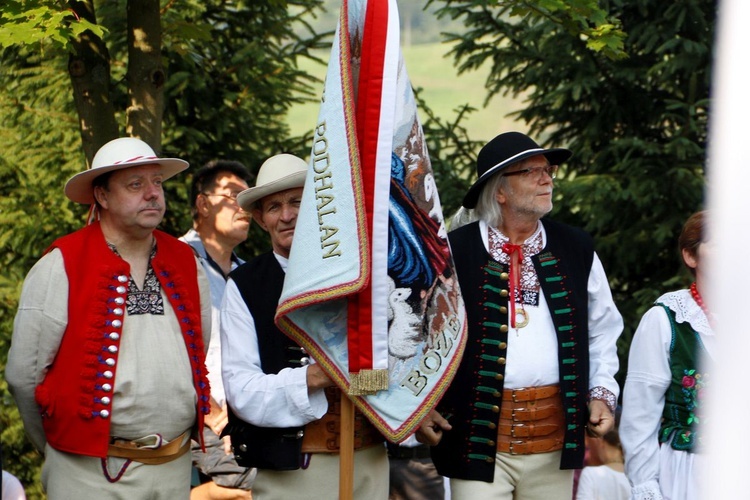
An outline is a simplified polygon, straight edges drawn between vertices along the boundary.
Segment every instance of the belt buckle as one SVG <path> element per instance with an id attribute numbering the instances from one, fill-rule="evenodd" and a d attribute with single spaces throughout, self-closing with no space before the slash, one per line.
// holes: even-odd
<path id="1" fill-rule="evenodd" d="M 509 444 L 509 453 L 512 455 L 517 455 L 522 454 L 519 452 L 515 452 L 514 449 L 514 444 L 520 445 L 525 443 L 524 442 L 523 440 L 517 440 L 515 441 L 511 441 Z"/>
<path id="2" fill-rule="evenodd" d="M 525 420 L 516 420 L 517 414 L 516 416 L 516 412 L 523 413 L 528 413 L 528 409 L 526 408 L 516 408 L 511 410 L 511 420 L 514 422 L 522 422 Z"/>
<path id="3" fill-rule="evenodd" d="M 515 431 L 517 427 L 524 427 L 526 424 L 522 422 L 518 423 L 515 423 L 511 424 L 511 431 L 510 433 L 511 437 L 522 437 L 520 436 L 516 436 Z"/>
<path id="4" fill-rule="evenodd" d="M 511 398 L 514 403 L 523 402 L 516 399 L 516 393 L 522 391 L 526 390 L 526 388 L 516 388 L 518 389 L 513 389 L 511 393 Z"/>

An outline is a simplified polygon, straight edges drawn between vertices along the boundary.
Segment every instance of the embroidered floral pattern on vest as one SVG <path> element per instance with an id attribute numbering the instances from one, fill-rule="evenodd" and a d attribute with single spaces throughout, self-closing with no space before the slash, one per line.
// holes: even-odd
<path id="1" fill-rule="evenodd" d="M 709 375 L 698 373 L 693 369 L 685 369 L 682 381 L 682 394 L 684 398 L 685 407 L 688 411 L 686 423 L 691 426 L 694 424 L 700 424 L 701 420 L 700 414 L 703 404 L 704 390 L 708 385 Z M 695 435 L 690 428 L 686 429 L 678 429 L 672 441 L 673 446 L 679 449 L 691 448 L 695 443 Z M 664 439 L 669 438 L 666 435 Z"/>
<path id="2" fill-rule="evenodd" d="M 673 449 L 691 452 L 702 442 L 702 427 L 705 423 L 701 413 L 704 394 L 710 383 L 709 374 L 700 372 L 698 362 L 705 350 L 698 334 L 689 323 L 680 323 L 676 321 L 674 312 L 664 304 L 656 303 L 663 307 L 669 319 L 672 330 L 672 337 L 669 356 L 671 376 L 671 382 L 665 394 L 665 402 L 659 436 L 660 443 L 669 443 Z"/>
<path id="3" fill-rule="evenodd" d="M 703 388 L 707 385 L 708 375 L 697 373 L 695 369 L 684 370 L 685 375 L 682 380 L 682 391 L 685 398 L 686 406 L 690 413 L 687 421 L 689 424 L 701 422 L 697 414 L 703 403 Z"/>

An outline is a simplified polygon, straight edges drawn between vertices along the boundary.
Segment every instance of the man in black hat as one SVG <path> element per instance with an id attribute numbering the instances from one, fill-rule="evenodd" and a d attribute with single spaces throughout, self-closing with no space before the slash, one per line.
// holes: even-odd
<path id="1" fill-rule="evenodd" d="M 478 220 L 452 231 L 449 235 L 459 281 L 467 309 L 469 336 L 465 353 L 457 373 L 438 410 L 430 414 L 418 432 L 419 439 L 432 445 L 432 458 L 440 474 L 451 478 L 452 499 L 480 498 L 570 499 L 574 470 L 583 466 L 585 431 L 599 437 L 611 429 L 619 389 L 614 377 L 618 367 L 616 342 L 623 328 L 622 319 L 613 301 L 604 270 L 594 250 L 592 239 L 585 232 L 542 217 L 552 210 L 553 180 L 560 164 L 572 155 L 567 149 L 543 149 L 523 133 L 511 132 L 499 135 L 481 149 L 477 162 L 478 179 L 462 201 Z"/>

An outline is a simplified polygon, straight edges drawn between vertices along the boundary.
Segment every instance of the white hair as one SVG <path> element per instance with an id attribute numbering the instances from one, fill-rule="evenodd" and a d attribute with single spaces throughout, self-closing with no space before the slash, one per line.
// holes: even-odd
<path id="1" fill-rule="evenodd" d="M 483 220 L 490 226 L 495 227 L 499 227 L 502 222 L 502 215 L 501 208 L 496 198 L 496 195 L 500 187 L 506 187 L 506 180 L 502 175 L 496 174 L 486 182 L 479 195 L 476 206 L 473 211 L 476 219 Z"/>
<path id="2" fill-rule="evenodd" d="M 450 219 L 450 230 L 454 230 L 477 220 L 476 214 L 474 210 L 466 208 L 462 206 L 456 212 Z"/>

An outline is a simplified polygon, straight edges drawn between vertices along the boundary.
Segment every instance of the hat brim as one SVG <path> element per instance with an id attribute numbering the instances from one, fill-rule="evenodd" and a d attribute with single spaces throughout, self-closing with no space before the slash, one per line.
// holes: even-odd
<path id="1" fill-rule="evenodd" d="M 298 171 L 276 180 L 263 185 L 249 188 L 238 194 L 237 201 L 243 210 L 250 211 L 256 202 L 266 196 L 287 190 L 287 189 L 300 188 L 304 187 L 307 171 Z"/>
<path id="2" fill-rule="evenodd" d="M 93 204 L 95 201 L 93 193 L 93 181 L 98 177 L 109 172 L 142 165 L 157 164 L 163 167 L 163 180 L 167 180 L 178 173 L 184 171 L 190 165 L 186 161 L 175 158 L 159 158 L 136 161 L 90 169 L 72 176 L 67 182 L 64 189 L 65 195 L 73 202 L 84 204 Z"/>
<path id="3" fill-rule="evenodd" d="M 551 165 L 558 165 L 568 160 L 572 155 L 572 151 L 562 148 L 554 148 L 545 150 L 537 149 L 526 151 L 500 163 L 487 170 L 469 189 L 463 200 L 462 205 L 466 208 L 472 209 L 475 208 L 482 189 L 488 180 L 505 168 L 533 156 L 544 155 Z"/>

